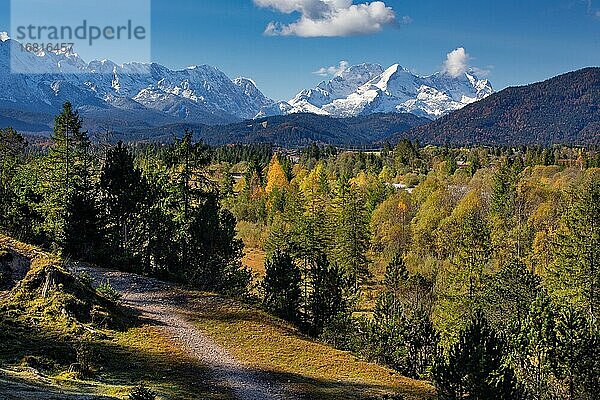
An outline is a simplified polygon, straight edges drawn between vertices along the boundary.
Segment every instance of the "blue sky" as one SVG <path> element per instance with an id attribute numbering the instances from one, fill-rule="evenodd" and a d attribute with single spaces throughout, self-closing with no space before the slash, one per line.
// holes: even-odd
<path id="1" fill-rule="evenodd" d="M 600 0 L 501 0 L 492 1 L 444 0 L 384 0 L 385 6 L 393 10 L 395 22 L 384 19 L 380 27 L 362 26 L 358 31 L 327 32 L 338 37 L 306 37 L 306 32 L 291 27 L 285 36 L 285 27 L 299 19 L 300 12 L 285 13 L 289 0 L 255 0 L 271 7 L 258 7 L 253 0 L 152 0 L 152 60 L 172 68 L 181 68 L 195 64 L 211 64 L 232 77 L 243 76 L 251 77 L 265 94 L 275 99 L 288 99 L 303 88 L 315 86 L 324 77 L 312 73 L 323 67 L 338 65 L 343 59 L 352 64 L 372 62 L 388 66 L 397 62 L 419 74 L 429 74 L 441 69 L 447 53 L 462 46 L 470 56 L 469 65 L 488 71 L 488 77 L 496 89 L 542 80 L 558 74 L 583 67 L 600 65 Z M 0 0 L 0 30 L 9 30 L 9 0 Z M 266 27 L 272 21 L 280 23 L 270 35 L 265 34 Z M 343 3 L 350 0 L 297 0 L 308 3 L 335 1 Z M 110 58 L 127 62 L 127 54 L 115 54 Z M 313 19 L 311 12 L 305 10 L 305 16 Z M 354 0 L 354 4 L 361 4 L 364 0 Z"/>

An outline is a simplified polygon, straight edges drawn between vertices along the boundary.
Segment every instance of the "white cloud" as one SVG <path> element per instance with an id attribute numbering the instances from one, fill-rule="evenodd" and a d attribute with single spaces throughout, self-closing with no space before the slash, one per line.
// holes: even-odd
<path id="1" fill-rule="evenodd" d="M 444 72 L 454 77 L 462 75 L 469 70 L 469 62 L 471 58 L 464 48 L 461 47 L 454 50 L 447 54 L 447 58 L 444 64 Z"/>
<path id="2" fill-rule="evenodd" d="M 466 51 L 463 47 L 460 47 L 447 54 L 442 71 L 447 74 L 453 77 L 457 77 L 469 72 L 479 78 L 487 78 L 495 67 L 493 65 L 489 65 L 484 68 L 477 67 L 470 64 L 473 59 Z"/>
<path id="3" fill-rule="evenodd" d="M 381 31 L 384 26 L 393 24 L 396 20 L 396 16 L 392 8 L 387 6 L 384 2 L 378 1 L 356 4 L 351 0 L 253 0 L 258 7 L 269 8 L 285 14 L 299 13 L 300 17 L 296 22 L 285 24 L 274 22 L 269 23 L 265 30 L 265 35 L 282 36 L 321 37 L 333 37 L 372 34 Z"/>
<path id="4" fill-rule="evenodd" d="M 340 61 L 339 65 L 337 66 L 322 67 L 316 71 L 312 72 L 315 74 L 321 76 L 338 76 L 348 69 L 349 65 L 348 61 Z"/>
<path id="5" fill-rule="evenodd" d="M 470 67 L 470 70 L 476 77 L 481 78 L 487 78 L 491 73 L 494 67 L 493 65 L 489 65 L 484 68 L 474 67 L 476 66 Z"/>

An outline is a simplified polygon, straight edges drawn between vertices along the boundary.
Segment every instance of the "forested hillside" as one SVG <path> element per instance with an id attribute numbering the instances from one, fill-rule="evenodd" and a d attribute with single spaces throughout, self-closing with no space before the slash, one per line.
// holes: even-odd
<path id="1" fill-rule="evenodd" d="M 338 118 L 313 114 L 295 114 L 262 118 L 226 125 L 189 125 L 180 124 L 144 129 L 134 129 L 116 133 L 128 142 L 141 139 L 166 142 L 186 129 L 194 130 L 196 138 L 201 138 L 211 145 L 218 145 L 232 143 L 269 143 L 280 146 L 302 147 L 313 143 L 349 146 L 370 146 L 374 142 L 382 140 L 397 132 L 404 132 L 414 127 L 428 123 L 429 119 L 406 113 L 402 114 L 396 113 L 384 114 L 380 113 L 370 115 L 348 118 Z"/>
<path id="2" fill-rule="evenodd" d="M 18 238 L 56 250 L 75 259 L 126 268 L 133 271 L 183 282 L 207 289 L 236 289 L 248 279 L 239 262 L 242 250 L 242 243 L 235 238 L 235 220 L 232 214 L 220 208 L 218 194 L 212 183 L 196 172 L 210 161 L 209 149 L 201 143 L 193 144 L 189 133 L 169 146 L 149 146 L 135 158 L 129 149 L 122 144 L 107 148 L 101 148 L 91 143 L 86 132 L 82 131 L 80 118 L 68 102 L 62 113 L 56 118 L 55 129 L 49 147 L 28 147 L 24 138 L 12 129 L 2 130 L 2 203 L 2 230 Z"/>
<path id="3" fill-rule="evenodd" d="M 595 67 L 564 74 L 546 81 L 525 86 L 508 88 L 422 127 L 418 127 L 406 133 L 399 133 L 393 137 L 397 140 L 407 137 L 424 143 L 442 145 L 519 145 L 536 144 L 540 145 L 563 144 L 600 144 L 600 68 Z"/>

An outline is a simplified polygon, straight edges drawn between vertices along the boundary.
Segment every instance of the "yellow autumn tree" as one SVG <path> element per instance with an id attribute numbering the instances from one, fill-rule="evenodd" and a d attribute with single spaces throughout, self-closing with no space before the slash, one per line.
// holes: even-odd
<path id="1" fill-rule="evenodd" d="M 277 155 L 274 155 L 270 162 L 267 175 L 267 181 L 265 190 L 267 194 L 270 194 L 274 189 L 278 189 L 287 187 L 289 183 L 285 173 Z"/>

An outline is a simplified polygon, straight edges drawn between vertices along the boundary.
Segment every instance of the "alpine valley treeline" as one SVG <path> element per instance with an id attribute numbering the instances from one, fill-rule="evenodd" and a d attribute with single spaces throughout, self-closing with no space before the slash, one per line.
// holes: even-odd
<path id="1" fill-rule="evenodd" d="M 598 316 L 600 189 L 599 152 L 572 148 L 483 148 L 453 149 L 430 147 L 421 148 L 405 140 L 394 148 L 385 148 L 381 153 L 337 152 L 336 148 L 311 146 L 302 152 L 299 163 L 292 166 L 287 157 L 275 154 L 265 168 L 257 167 L 259 156 L 231 168 L 247 172 L 236 184 L 228 178 L 229 164 L 222 164 L 224 203 L 235 212 L 244 241 L 266 250 L 265 277 L 261 285 L 263 302 L 268 309 L 328 343 L 367 359 L 391 366 L 407 376 L 435 381 L 442 399 L 593 399 L 599 386 L 600 373 Z M 239 146 L 227 150 L 239 155 Z"/>
<path id="2" fill-rule="evenodd" d="M 70 103 L 55 120 L 54 133 L 48 147 L 30 145 L 13 129 L 0 130 L 0 230 L 18 238 L 55 250 L 71 258 L 181 282 L 192 287 L 228 293 L 254 301 L 314 337 L 363 358 L 385 364 L 408 376 L 434 381 L 441 399 L 594 399 L 600 386 L 599 280 L 598 255 L 600 228 L 600 156 L 597 149 L 557 147 L 487 148 L 423 147 L 405 140 L 380 152 L 340 152 L 335 148 L 312 145 L 299 152 L 262 145 L 228 145 L 215 149 L 193 140 L 191 131 L 169 144 L 102 145 L 91 143 Z M 243 240 L 248 248 L 267 253 L 263 274 L 258 277 L 242 266 Z"/>

